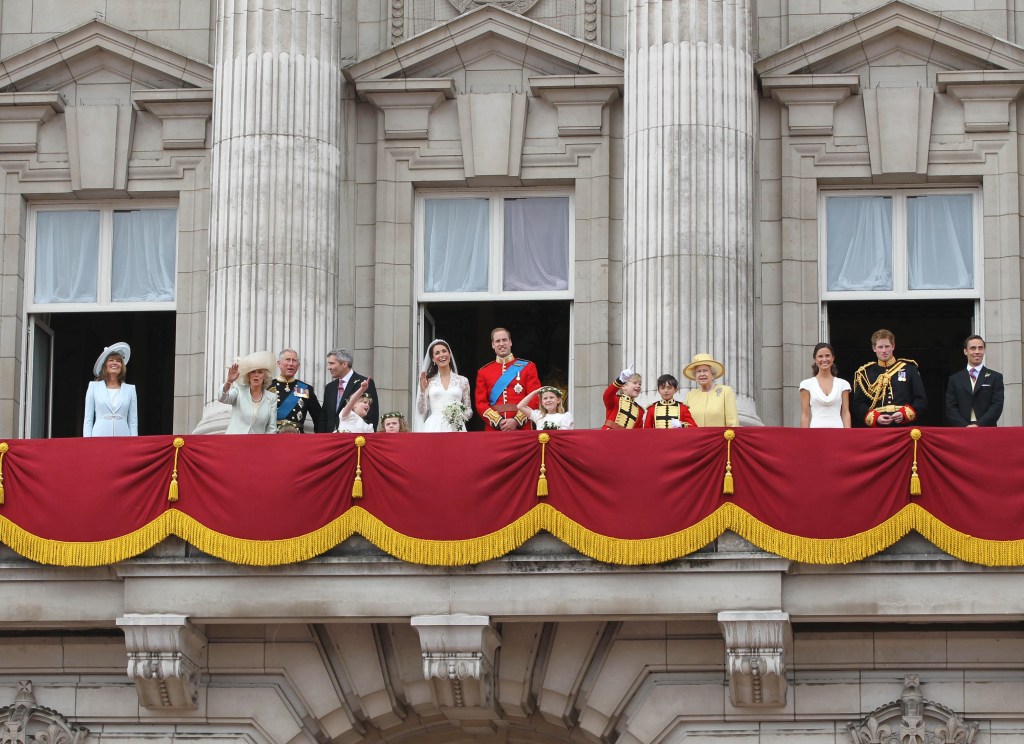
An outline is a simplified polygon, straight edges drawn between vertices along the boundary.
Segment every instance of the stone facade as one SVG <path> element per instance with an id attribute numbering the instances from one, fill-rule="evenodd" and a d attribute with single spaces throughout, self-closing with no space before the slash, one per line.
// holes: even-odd
<path id="1" fill-rule="evenodd" d="M 832 190 L 957 188 L 977 195 L 979 219 L 974 291 L 948 295 L 974 303 L 973 328 L 988 337 L 990 362 L 1007 378 L 1006 425 L 1022 424 L 1021 92 L 1024 80 L 1024 13 L 1017 5 L 955 0 L 929 2 L 602 0 L 316 0 L 0 0 L 0 437 L 27 436 L 41 410 L 33 360 L 36 326 L 62 311 L 35 296 L 38 212 L 52 207 L 173 205 L 177 211 L 171 402 L 174 432 L 216 427 L 215 391 L 232 356 L 259 348 L 301 347 L 304 378 L 321 388 L 326 351 L 341 344 L 355 350 L 357 370 L 374 376 L 383 408 L 409 411 L 422 334 L 422 200 L 426 193 L 558 193 L 572 198 L 569 280 L 572 409 L 580 427 L 602 423 L 600 392 L 623 365 L 636 361 L 649 383 L 703 351 L 719 354 L 744 405 L 745 423 L 797 424 L 799 383 L 830 316 L 823 290 L 823 195 Z M 853 565 L 825 568 L 791 564 L 726 534 L 707 552 L 662 567 L 618 568 L 595 564 L 542 536 L 494 564 L 448 570 L 402 565 L 353 538 L 330 554 L 301 565 L 262 570 L 223 565 L 171 540 L 136 560 L 96 570 L 43 567 L 4 552 L 0 593 L 0 722 L 22 742 L 483 742 L 732 743 L 913 741 L 870 738 L 911 710 L 922 733 L 956 730 L 977 744 L 1024 742 L 1020 571 L 966 566 L 909 537 L 885 554 Z M 118 307 L 73 307 L 89 317 Z"/>

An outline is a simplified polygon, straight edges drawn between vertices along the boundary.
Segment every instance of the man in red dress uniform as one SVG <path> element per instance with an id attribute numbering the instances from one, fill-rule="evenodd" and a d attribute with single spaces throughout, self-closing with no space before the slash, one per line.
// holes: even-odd
<path id="1" fill-rule="evenodd" d="M 525 416 L 517 410 L 517 404 L 529 393 L 540 388 L 539 376 L 534 364 L 528 360 L 518 359 L 512 354 L 510 333 L 507 329 L 498 327 L 491 332 L 491 344 L 497 359 L 480 368 L 477 375 L 475 391 L 475 408 L 487 424 L 486 429 L 490 431 L 509 431 L 531 426 Z M 530 404 L 535 408 L 537 403 L 536 397 Z"/>

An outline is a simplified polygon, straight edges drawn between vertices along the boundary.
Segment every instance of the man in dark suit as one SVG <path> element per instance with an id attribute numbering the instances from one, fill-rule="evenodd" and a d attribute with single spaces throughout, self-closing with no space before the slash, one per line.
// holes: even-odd
<path id="1" fill-rule="evenodd" d="M 316 431 L 321 432 L 332 432 L 336 430 L 339 420 L 339 413 L 349 398 L 359 388 L 361 381 L 369 379 L 353 370 L 353 353 L 347 349 L 338 349 L 327 354 L 327 368 L 333 379 L 325 387 L 320 419 Z M 379 404 L 374 383 L 371 379 L 366 393 L 372 400 L 369 411 L 364 420 L 376 429 L 379 415 Z"/>
<path id="2" fill-rule="evenodd" d="M 946 413 L 949 424 L 957 427 L 995 426 L 1002 412 L 1004 399 L 1003 377 L 1000 373 L 984 366 L 985 343 L 981 336 L 971 335 L 964 343 L 964 353 L 967 359 L 967 366 L 949 377 L 946 394 Z"/>

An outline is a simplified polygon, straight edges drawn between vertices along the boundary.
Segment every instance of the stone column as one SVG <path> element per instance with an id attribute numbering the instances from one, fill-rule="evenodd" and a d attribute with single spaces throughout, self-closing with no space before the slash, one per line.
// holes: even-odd
<path id="1" fill-rule="evenodd" d="M 634 362 L 651 390 L 654 377 L 666 371 L 678 375 L 695 353 L 709 352 L 726 365 L 725 382 L 737 392 L 741 424 L 759 424 L 754 406 L 755 380 L 752 214 L 756 100 L 754 88 L 749 0 L 627 0 L 625 205 L 625 295 L 624 364 Z"/>
<path id="2" fill-rule="evenodd" d="M 299 375 L 318 388 L 324 381 L 325 355 L 335 342 L 338 271 L 337 245 L 340 220 L 341 116 L 342 68 L 339 0 L 218 0 L 217 43 L 215 62 L 208 312 L 206 327 L 206 398 L 213 402 L 220 393 L 228 364 L 237 356 L 264 349 L 277 353 L 283 347 L 295 347 L 303 363 Z M 197 432 L 224 428 L 222 406 L 209 404 Z"/>

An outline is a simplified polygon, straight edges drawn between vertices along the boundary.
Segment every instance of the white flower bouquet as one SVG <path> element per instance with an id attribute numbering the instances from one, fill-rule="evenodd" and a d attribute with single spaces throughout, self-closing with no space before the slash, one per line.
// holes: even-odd
<path id="1" fill-rule="evenodd" d="M 460 431 L 464 429 L 464 425 L 467 418 L 468 409 L 462 402 L 456 401 L 448 404 L 443 410 L 442 415 L 444 420 L 452 431 Z"/>

